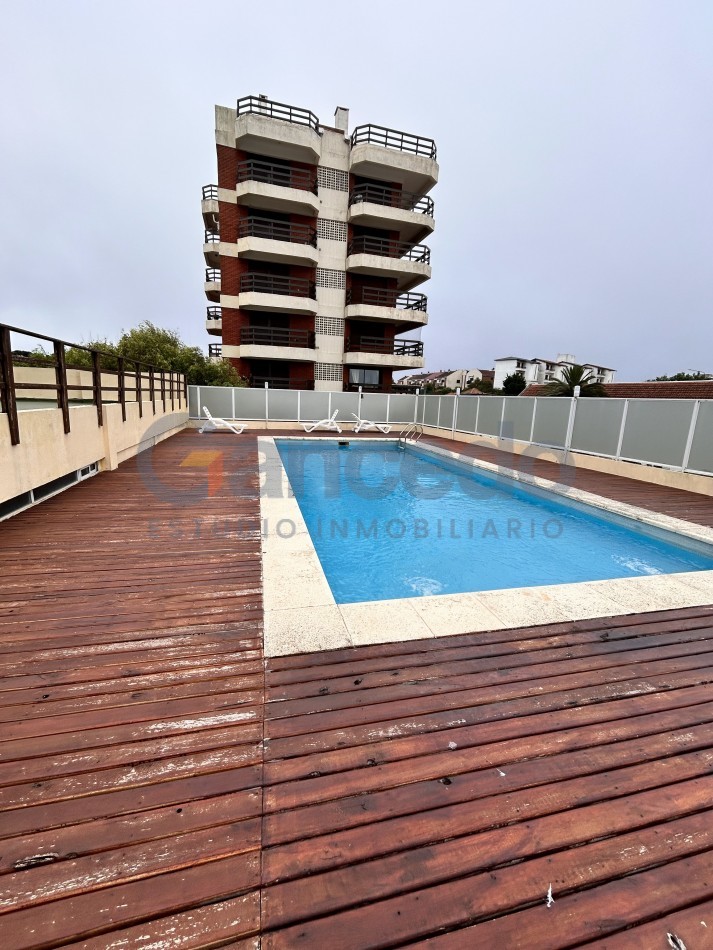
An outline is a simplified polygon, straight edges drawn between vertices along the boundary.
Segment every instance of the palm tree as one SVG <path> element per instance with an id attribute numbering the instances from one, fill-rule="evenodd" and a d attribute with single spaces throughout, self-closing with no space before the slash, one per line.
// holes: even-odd
<path id="1" fill-rule="evenodd" d="M 608 393 L 602 383 L 596 381 L 591 371 L 587 370 L 583 366 L 575 364 L 563 370 L 562 379 L 551 382 L 544 387 L 542 394 L 548 396 L 574 397 L 575 393 L 575 387 L 579 387 L 581 397 L 607 397 Z"/>

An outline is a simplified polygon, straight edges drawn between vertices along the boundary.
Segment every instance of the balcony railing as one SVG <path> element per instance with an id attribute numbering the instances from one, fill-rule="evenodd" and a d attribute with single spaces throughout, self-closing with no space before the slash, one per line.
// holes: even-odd
<path id="1" fill-rule="evenodd" d="M 368 183 L 357 184 L 350 193 L 349 204 L 352 205 L 361 202 L 366 202 L 424 214 L 432 217 L 434 212 L 434 202 L 430 196 L 422 196 L 418 194 Z"/>
<path id="2" fill-rule="evenodd" d="M 317 233 L 315 229 L 305 225 L 274 221 L 270 219 L 255 217 L 251 217 L 240 221 L 238 232 L 239 238 L 252 237 L 308 245 L 316 248 L 317 240 Z"/>
<path id="3" fill-rule="evenodd" d="M 314 389 L 314 379 L 256 375 L 250 377 L 249 384 L 252 387 L 258 387 L 263 388 L 266 384 L 270 388 L 278 389 L 309 390 Z"/>
<path id="4" fill-rule="evenodd" d="M 306 126 L 319 133 L 319 121 L 316 115 L 309 110 L 277 102 L 258 96 L 246 96 L 237 100 L 237 107 L 236 111 L 238 116 L 245 114 L 256 114 L 289 122 L 295 124 Z"/>
<path id="5" fill-rule="evenodd" d="M 410 292 L 400 294 L 396 291 L 382 288 L 357 286 L 347 290 L 346 299 L 347 305 L 362 304 L 361 305 L 393 308 L 407 310 L 427 311 L 427 296 L 423 294 Z"/>
<path id="6" fill-rule="evenodd" d="M 214 358 L 222 358 L 222 344 L 209 344 L 208 351 L 209 357 Z"/>
<path id="7" fill-rule="evenodd" d="M 430 248 L 424 245 L 413 245 L 407 242 L 400 242 L 368 236 L 361 236 L 353 239 L 348 246 L 348 255 L 357 254 L 368 254 L 427 264 L 430 263 Z"/>
<path id="8" fill-rule="evenodd" d="M 210 184 L 202 186 L 202 196 L 203 200 L 218 200 L 218 186 L 214 184 Z"/>
<path id="9" fill-rule="evenodd" d="M 314 349 L 315 345 L 315 335 L 313 331 L 295 329 L 279 328 L 246 327 L 240 330 L 240 345 L 260 345 L 284 347 L 293 347 Z"/>
<path id="10" fill-rule="evenodd" d="M 204 233 L 204 243 L 220 243 L 220 235 L 218 231 L 206 229 Z"/>
<path id="11" fill-rule="evenodd" d="M 238 183 L 251 180 L 273 185 L 317 193 L 317 178 L 315 173 L 308 169 L 294 168 L 281 164 L 259 159 L 249 159 L 238 164 L 236 172 L 236 179 Z"/>
<path id="12" fill-rule="evenodd" d="M 218 268 L 207 268 L 205 271 L 205 282 L 221 282 L 221 270 Z"/>
<path id="13" fill-rule="evenodd" d="M 419 357 L 423 355 L 423 345 L 422 341 L 398 340 L 385 340 L 379 337 L 362 336 L 354 339 L 347 339 L 345 347 L 347 352 L 358 352 L 404 356 Z"/>
<path id="14" fill-rule="evenodd" d="M 434 140 L 380 126 L 368 124 L 356 127 L 351 135 L 351 144 L 353 148 L 356 144 L 369 143 L 414 154 L 435 160 L 437 156 L 436 146 Z"/>
<path id="15" fill-rule="evenodd" d="M 295 278 L 266 274 L 255 273 L 243 275 L 240 279 L 240 293 L 250 293 L 250 292 L 312 298 L 316 299 L 316 287 L 315 283 L 304 278 Z"/>
<path id="16" fill-rule="evenodd" d="M 212 306 L 206 308 L 206 320 L 222 320 L 222 308 L 219 306 Z"/>

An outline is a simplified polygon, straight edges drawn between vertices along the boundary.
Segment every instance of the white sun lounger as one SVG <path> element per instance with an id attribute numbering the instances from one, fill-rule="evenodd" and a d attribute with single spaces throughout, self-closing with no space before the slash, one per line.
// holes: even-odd
<path id="1" fill-rule="evenodd" d="M 206 422 L 200 427 L 199 432 L 202 433 L 208 430 L 216 430 L 224 428 L 229 430 L 238 435 L 242 434 L 246 427 L 245 423 L 232 423 L 220 418 L 216 418 L 212 416 L 208 409 L 204 406 L 203 411 L 206 417 Z"/>
<path id="2" fill-rule="evenodd" d="M 353 417 L 357 420 L 357 424 L 354 429 L 355 434 L 365 430 L 377 430 L 387 435 L 390 432 L 391 426 L 387 424 L 381 424 L 360 418 L 357 414 L 351 413 Z"/>
<path id="3" fill-rule="evenodd" d="M 335 410 L 331 417 L 311 423 L 307 423 L 303 422 L 302 424 L 306 433 L 310 433 L 318 429 L 323 429 L 340 433 L 342 430 L 335 420 L 338 414 L 338 410 Z"/>

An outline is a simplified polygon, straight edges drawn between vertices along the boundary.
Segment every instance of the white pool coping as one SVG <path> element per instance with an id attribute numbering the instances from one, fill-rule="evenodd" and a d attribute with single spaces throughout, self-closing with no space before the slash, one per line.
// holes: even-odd
<path id="1" fill-rule="evenodd" d="M 370 644 L 394 642 L 593 618 L 713 605 L 713 570 L 553 585 L 342 604 L 336 603 L 272 437 L 257 438 L 261 473 L 260 499 L 261 511 L 265 656 L 277 656 Z M 660 529 L 670 531 L 696 542 L 713 544 L 713 529 L 626 504 L 454 452 L 429 443 L 424 450 Z M 309 441 L 324 442 L 324 436 Z"/>

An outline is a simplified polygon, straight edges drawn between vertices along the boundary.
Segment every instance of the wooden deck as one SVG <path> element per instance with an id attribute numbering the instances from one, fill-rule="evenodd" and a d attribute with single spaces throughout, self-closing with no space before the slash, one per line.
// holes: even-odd
<path id="1" fill-rule="evenodd" d="M 262 661 L 257 457 L 255 435 L 202 438 L 190 431 L 161 444 L 154 452 L 64 493 L 0 526 L 0 718 L 0 947 L 164 948 L 398 947 L 415 945 L 463 948 L 668 948 L 672 932 L 691 950 L 713 946 L 713 607 L 359 648 Z M 576 473 L 577 486 L 705 524 L 713 523 L 711 499 L 590 472 Z M 557 466 L 538 460 L 536 473 L 555 478 Z"/>

